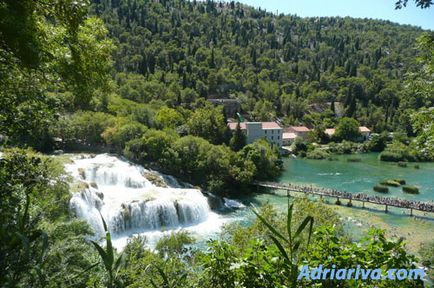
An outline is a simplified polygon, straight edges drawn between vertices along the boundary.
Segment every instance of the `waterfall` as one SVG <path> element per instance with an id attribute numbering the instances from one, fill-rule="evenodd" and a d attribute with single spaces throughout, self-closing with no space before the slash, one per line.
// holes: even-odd
<path id="1" fill-rule="evenodd" d="M 110 231 L 114 236 L 127 232 L 139 232 L 166 230 L 175 228 L 192 226 L 206 221 L 211 212 L 206 197 L 197 189 L 183 189 L 174 178 L 166 175 L 156 174 L 165 184 L 166 188 L 158 187 L 150 182 L 144 175 L 151 173 L 155 175 L 157 172 L 147 170 L 140 166 L 132 164 L 117 157 L 106 154 L 101 154 L 96 156 L 83 155 L 72 157 L 73 163 L 65 165 L 66 170 L 82 188 L 71 197 L 70 204 L 71 209 L 78 218 L 85 219 L 94 229 L 99 236 L 103 234 L 103 226 L 100 214 L 104 217 Z"/>

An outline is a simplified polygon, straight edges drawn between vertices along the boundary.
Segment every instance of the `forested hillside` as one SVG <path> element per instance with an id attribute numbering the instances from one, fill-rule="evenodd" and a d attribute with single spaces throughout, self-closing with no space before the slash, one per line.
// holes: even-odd
<path id="1" fill-rule="evenodd" d="M 278 148 L 262 139 L 248 145 L 240 129 L 230 134 L 222 107 L 214 107 L 206 98 L 236 98 L 241 101 L 244 114 L 252 119 L 265 120 L 281 117 L 286 123 L 333 126 L 337 119 L 331 109 L 320 115 L 310 106 L 343 102 L 345 114 L 376 130 L 404 130 L 417 135 L 413 140 L 400 133 L 386 149 L 388 158 L 414 160 L 434 160 L 434 110 L 430 109 L 434 96 L 434 34 L 412 27 L 380 21 L 333 18 L 304 19 L 293 16 L 275 15 L 235 3 L 226 4 L 176 0 L 96 0 L 90 5 L 88 0 L 0 0 L 0 220 L 0 287 L 7 287 L 279 287 L 423 287 L 422 280 L 389 280 L 369 279 L 364 282 L 353 280 L 296 280 L 301 264 L 347 267 L 414 269 L 421 263 L 432 270 L 434 262 L 434 242 L 427 242 L 420 251 L 421 260 L 408 253 L 403 239 L 389 239 L 384 231 L 373 229 L 356 244 L 345 230 L 343 219 L 325 204 L 304 199 L 293 200 L 285 216 L 268 204 L 255 211 L 258 217 L 248 228 L 244 221 L 225 226 L 221 238 L 201 244 L 203 251 L 192 247 L 194 240 L 186 231 L 174 232 L 162 237 L 153 250 L 147 248 L 150 239 L 139 235 L 129 238 L 123 252 L 114 250 L 111 235 L 104 222 L 105 239 L 100 239 L 89 224 L 74 215 L 70 197 L 97 187 L 96 182 L 73 182 L 64 165 L 72 160 L 65 152 L 112 152 L 133 162 L 171 175 L 197 186 L 217 200 L 254 191 L 251 185 L 254 181 L 268 181 L 279 177 L 283 164 Z M 387 143 L 376 139 L 369 141 L 372 151 L 382 151 Z M 140 199 L 140 205 L 154 200 L 156 187 L 150 186 L 151 198 Z M 111 199 L 97 192 L 96 206 Z M 131 214 L 123 203 L 118 209 L 131 220 Z M 430 7 L 431 0 L 414 0 L 423 7 Z M 356 120 L 344 117 L 342 123 L 351 123 L 358 129 Z M 122 186 L 116 186 L 115 194 L 124 194 Z M 416 226 L 423 230 L 422 218 L 417 218 Z M 150 218 L 164 218 L 164 213 L 158 212 Z M 62 156 L 44 155 L 38 152 L 54 152 Z M 399 0 L 395 5 L 405 5 L 407 0 Z M 172 208 L 184 205 L 183 199 Z M 77 169 L 84 181 L 86 174 Z"/>
<path id="2" fill-rule="evenodd" d="M 144 103 L 160 99 L 170 106 L 182 105 L 187 108 L 200 98 L 236 98 L 242 102 L 243 112 L 258 120 L 270 120 L 277 116 L 288 124 L 303 123 L 312 126 L 320 122 L 332 127 L 336 122 L 332 111 L 320 115 L 309 105 L 327 103 L 323 106 L 332 108 L 335 101 L 343 103 L 345 116 L 354 117 L 364 124 L 378 132 L 385 130 L 402 130 L 411 132 L 407 110 L 431 105 L 432 99 L 421 99 L 414 95 L 403 92 L 403 81 L 407 73 L 421 69 L 414 60 L 417 54 L 416 39 L 423 31 L 416 27 L 400 25 L 385 21 L 345 18 L 302 18 L 295 16 L 277 15 L 236 3 L 224 3 L 169 0 L 154 1 L 132 0 L 95 0 L 92 10 L 103 19 L 117 48 L 114 57 L 117 83 L 121 97 Z"/>

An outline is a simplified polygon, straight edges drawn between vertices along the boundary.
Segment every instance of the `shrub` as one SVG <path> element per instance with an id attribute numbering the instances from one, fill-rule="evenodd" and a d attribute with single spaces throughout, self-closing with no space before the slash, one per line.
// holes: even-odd
<path id="1" fill-rule="evenodd" d="M 398 164 L 396 164 L 400 167 L 405 168 L 407 167 L 407 163 L 405 162 L 398 162 Z"/>
<path id="2" fill-rule="evenodd" d="M 347 162 L 360 162 L 363 160 L 360 158 L 349 158 L 348 157 Z"/>
<path id="3" fill-rule="evenodd" d="M 415 186 L 403 186 L 402 189 L 404 193 L 413 194 L 419 194 L 419 188 Z"/>
<path id="4" fill-rule="evenodd" d="M 373 187 L 373 190 L 376 192 L 383 193 L 387 193 L 389 192 L 389 188 L 385 186 L 379 185 L 377 185 Z"/>
<path id="5" fill-rule="evenodd" d="M 315 150 L 308 152 L 306 156 L 309 159 L 315 159 L 320 160 L 329 158 L 330 154 L 322 150 L 316 149 Z"/>
<path id="6" fill-rule="evenodd" d="M 393 181 L 397 182 L 401 185 L 405 185 L 406 184 L 406 180 L 402 179 L 393 179 Z"/>
<path id="7" fill-rule="evenodd" d="M 397 152 L 385 151 L 383 151 L 379 156 L 381 161 L 396 162 L 403 160 L 404 160 L 403 155 Z"/>
<path id="8" fill-rule="evenodd" d="M 401 185 L 400 182 L 393 180 L 388 180 L 380 182 L 381 185 L 386 186 L 399 187 Z"/>

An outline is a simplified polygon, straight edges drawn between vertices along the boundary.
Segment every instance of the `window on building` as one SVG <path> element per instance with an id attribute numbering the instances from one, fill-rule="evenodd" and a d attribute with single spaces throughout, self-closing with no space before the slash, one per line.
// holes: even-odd
<path id="1" fill-rule="evenodd" d="M 265 130 L 265 134 L 267 134 L 267 130 Z"/>
<path id="2" fill-rule="evenodd" d="M 277 136 L 277 140 L 281 139 L 280 138 L 280 136 Z"/>
<path id="3" fill-rule="evenodd" d="M 271 140 L 274 140 L 273 137 L 274 136 L 271 136 Z"/>
<path id="4" fill-rule="evenodd" d="M 271 134 L 274 134 L 274 130 L 271 130 Z"/>

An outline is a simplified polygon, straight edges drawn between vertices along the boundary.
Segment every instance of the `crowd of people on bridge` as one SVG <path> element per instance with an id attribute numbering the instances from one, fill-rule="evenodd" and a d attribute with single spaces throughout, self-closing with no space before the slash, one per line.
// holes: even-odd
<path id="1" fill-rule="evenodd" d="M 342 198 L 366 202 L 377 204 L 393 206 L 403 208 L 413 209 L 425 212 L 434 212 L 434 202 L 422 202 L 389 197 L 382 197 L 374 195 L 369 195 L 362 193 L 351 193 L 344 191 L 340 191 L 332 189 L 310 186 L 296 185 L 291 183 L 274 185 L 271 182 L 267 187 L 280 186 L 286 189 L 298 192 L 301 192 L 309 194 L 314 194 L 322 196 L 327 196 L 331 197 Z"/>

